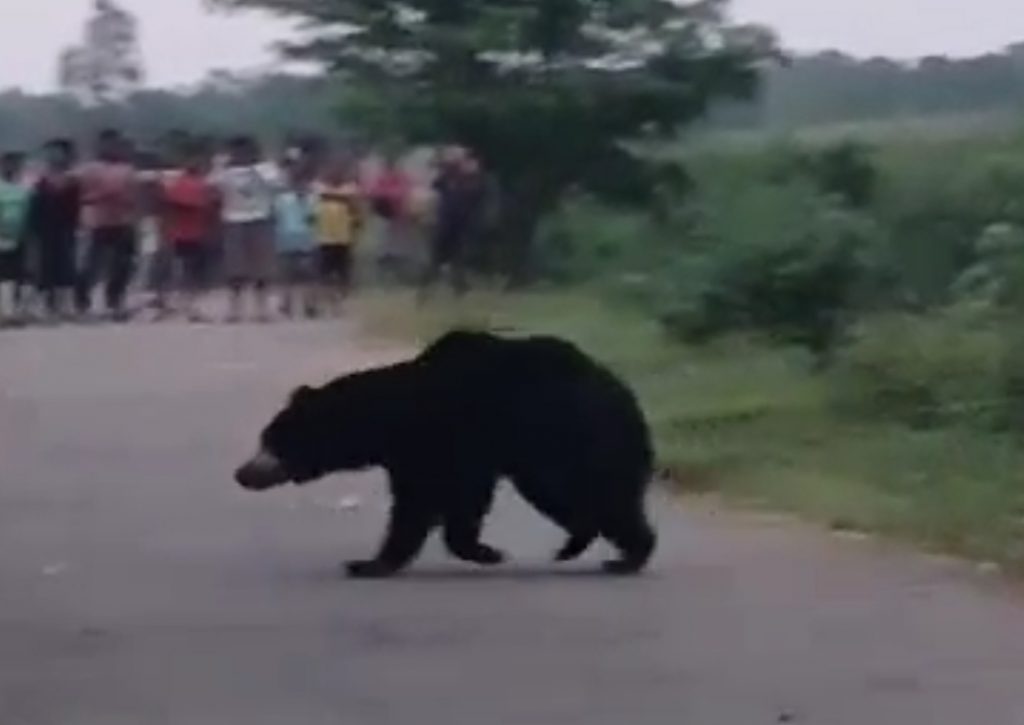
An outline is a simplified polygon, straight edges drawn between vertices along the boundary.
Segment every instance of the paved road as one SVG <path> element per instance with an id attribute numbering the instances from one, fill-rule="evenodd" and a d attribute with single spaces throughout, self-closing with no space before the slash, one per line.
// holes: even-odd
<path id="1" fill-rule="evenodd" d="M 448 562 L 435 551 L 410 577 L 390 582 L 349 582 L 338 577 L 338 561 L 371 552 L 380 530 L 384 511 L 377 476 L 356 477 L 261 497 L 235 490 L 229 472 L 252 446 L 256 431 L 293 385 L 384 358 L 388 351 L 361 345 L 345 326 L 190 328 L 184 326 L 41 330 L 0 335 L 0 725 L 336 725 L 340 723 L 733 725 L 762 723 L 1014 725 L 1024 724 L 1024 607 L 1012 594 L 972 576 L 960 565 L 831 538 L 789 523 L 720 513 L 709 507 L 661 508 L 664 550 L 650 576 L 625 582 L 591 576 L 588 566 L 556 573 L 544 561 L 561 537 L 514 502 L 503 502 L 491 526 L 491 538 L 514 553 L 518 563 L 504 571 L 481 574 Z M 345 498 L 364 496 L 364 506 L 353 511 Z"/>

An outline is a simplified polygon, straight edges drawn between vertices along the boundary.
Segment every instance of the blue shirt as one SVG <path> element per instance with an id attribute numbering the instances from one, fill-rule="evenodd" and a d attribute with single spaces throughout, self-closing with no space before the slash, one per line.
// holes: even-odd
<path id="1" fill-rule="evenodd" d="M 315 250 L 313 223 L 313 198 L 311 194 L 291 189 L 278 194 L 275 203 L 277 251 L 284 253 L 307 252 Z"/>

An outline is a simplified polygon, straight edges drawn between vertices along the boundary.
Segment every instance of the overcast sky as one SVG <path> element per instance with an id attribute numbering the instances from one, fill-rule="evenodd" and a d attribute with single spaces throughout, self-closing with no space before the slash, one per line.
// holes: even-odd
<path id="1" fill-rule="evenodd" d="M 883 55 L 913 57 L 935 53 L 968 55 L 1001 48 L 1011 42 L 1024 41 L 1024 11 L 1019 0 L 734 0 L 735 15 L 741 19 L 762 21 L 778 29 L 787 47 L 799 50 L 837 48 L 861 55 Z M 271 63 L 274 57 L 267 47 L 287 32 L 287 26 L 266 17 L 249 15 L 226 17 L 209 15 L 201 9 L 201 0 L 120 0 L 142 19 L 145 60 L 151 84 L 167 86 L 196 80 L 213 68 L 246 69 Z M 61 49 L 76 40 L 92 0 L 0 0 L 0 87 L 21 86 L 41 91 L 52 87 L 55 74 L 55 59 Z"/>

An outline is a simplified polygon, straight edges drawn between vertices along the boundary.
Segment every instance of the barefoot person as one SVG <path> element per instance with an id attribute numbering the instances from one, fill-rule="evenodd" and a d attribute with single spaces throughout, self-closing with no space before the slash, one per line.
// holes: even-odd
<path id="1" fill-rule="evenodd" d="M 138 230 L 141 218 L 141 188 L 128 141 L 117 130 L 110 129 L 100 132 L 97 143 L 97 160 L 83 168 L 81 175 L 86 204 L 89 209 L 92 232 L 84 265 L 79 278 L 76 302 L 80 313 L 85 314 L 91 311 L 93 287 L 98 281 L 103 283 L 106 312 L 114 321 L 124 321 L 128 316 L 125 300 L 129 284 L 134 273 L 138 247 Z"/>
<path id="2" fill-rule="evenodd" d="M 320 307 L 325 311 L 336 314 L 340 312 L 343 302 L 351 292 L 355 260 L 355 249 L 363 224 L 359 186 L 354 181 L 347 165 L 338 161 L 330 165 L 316 192 L 316 229 L 318 246 L 320 286 Z"/>
<path id="3" fill-rule="evenodd" d="M 230 290 L 228 322 L 239 322 L 244 316 L 244 293 L 251 290 L 255 318 L 261 322 L 270 319 L 267 304 L 268 288 L 273 276 L 275 263 L 274 234 L 274 206 L 280 183 L 276 167 L 263 161 L 259 144 L 251 136 L 238 136 L 230 141 L 227 161 L 223 169 L 214 172 L 212 179 L 220 194 L 223 229 L 223 263 Z"/>
<path id="4" fill-rule="evenodd" d="M 207 177 L 207 165 L 202 150 L 193 144 L 185 149 L 183 168 L 180 174 L 165 181 L 163 187 L 164 234 L 174 259 L 173 287 L 177 293 L 175 311 L 185 315 L 190 322 L 205 322 L 201 309 L 201 296 L 207 283 L 208 265 L 211 255 L 211 241 L 214 230 L 219 198 L 217 190 Z"/>
<path id="5" fill-rule="evenodd" d="M 455 294 L 460 296 L 468 290 L 467 265 L 468 248 L 475 242 L 483 214 L 487 193 L 485 181 L 479 161 L 468 151 L 459 147 L 446 151 L 434 187 L 438 198 L 436 222 L 430 250 L 430 261 L 421 283 L 420 298 L 424 299 L 443 272 L 448 271 Z"/>
<path id="6" fill-rule="evenodd" d="M 294 161 L 289 169 L 289 185 L 278 196 L 276 202 L 276 239 L 280 277 L 281 311 L 285 317 L 295 317 L 303 313 L 307 318 L 315 317 L 318 312 L 316 301 L 317 259 L 317 248 L 313 225 L 315 210 L 314 197 L 305 170 Z"/>
<path id="7" fill-rule="evenodd" d="M 66 139 L 54 139 L 45 145 L 45 171 L 32 190 L 27 214 L 26 229 L 36 257 L 36 285 L 43 299 L 49 317 L 53 322 L 71 315 L 72 294 L 76 279 L 76 247 L 82 208 L 83 195 L 81 183 L 72 172 L 76 154 L 74 143 Z"/>

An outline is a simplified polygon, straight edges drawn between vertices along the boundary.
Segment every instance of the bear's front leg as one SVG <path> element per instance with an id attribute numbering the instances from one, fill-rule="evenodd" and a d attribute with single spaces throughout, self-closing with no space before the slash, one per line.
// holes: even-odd
<path id="1" fill-rule="evenodd" d="M 418 498 L 398 497 L 393 504 L 387 533 L 379 553 L 374 559 L 347 563 L 347 571 L 350 577 L 366 579 L 371 578 L 386 578 L 394 575 L 411 563 L 419 554 L 429 535 L 438 522 L 437 512 L 432 508 L 425 506 L 423 501 Z"/>
<path id="2" fill-rule="evenodd" d="M 448 502 L 444 518 L 444 541 L 448 551 L 461 560 L 483 566 L 495 566 L 505 562 L 506 557 L 503 552 L 481 541 L 481 534 L 485 519 L 492 507 L 497 485 L 496 476 L 483 474 L 475 476 L 454 477 L 452 494 Z"/>

